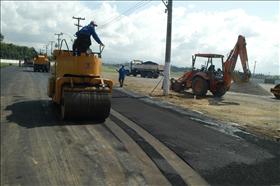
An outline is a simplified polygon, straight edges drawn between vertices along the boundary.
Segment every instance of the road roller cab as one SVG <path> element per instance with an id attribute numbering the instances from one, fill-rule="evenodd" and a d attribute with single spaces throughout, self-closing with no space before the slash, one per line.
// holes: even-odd
<path id="1" fill-rule="evenodd" d="M 48 92 L 48 96 L 52 98 L 52 100 L 60 106 L 62 119 L 99 119 L 103 120 L 109 117 L 111 105 L 111 96 L 113 83 L 111 80 L 102 78 L 100 73 L 102 64 L 101 57 L 102 50 L 100 47 L 100 52 L 96 53 L 82 53 L 78 56 L 73 55 L 72 51 L 66 50 L 54 50 L 53 54 L 55 59 L 54 69 L 50 78 L 49 77 Z"/>

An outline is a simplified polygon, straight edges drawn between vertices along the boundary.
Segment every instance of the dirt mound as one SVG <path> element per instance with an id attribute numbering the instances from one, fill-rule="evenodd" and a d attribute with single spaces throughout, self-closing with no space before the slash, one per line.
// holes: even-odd
<path id="1" fill-rule="evenodd" d="M 270 96 L 271 94 L 266 90 L 258 84 L 251 81 L 247 82 L 236 82 L 232 83 L 229 91 L 234 92 L 250 94 L 257 95 L 266 96 Z"/>

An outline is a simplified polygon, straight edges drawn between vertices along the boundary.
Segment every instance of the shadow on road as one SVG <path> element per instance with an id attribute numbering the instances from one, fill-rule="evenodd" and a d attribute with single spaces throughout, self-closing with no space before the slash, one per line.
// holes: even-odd
<path id="1" fill-rule="evenodd" d="M 30 72 L 35 73 L 33 70 L 29 69 L 23 69 L 22 72 Z"/>
<path id="2" fill-rule="evenodd" d="M 90 125 L 101 124 L 104 122 L 102 121 L 85 121 L 87 120 L 81 121 L 62 121 L 60 118 L 59 107 L 48 100 L 29 100 L 27 101 L 17 102 L 10 105 L 5 108 L 6 111 L 11 111 L 11 114 L 6 117 L 7 121 L 10 122 L 16 123 L 21 126 L 26 128 L 43 127 L 48 126 L 73 125 Z"/>
<path id="3" fill-rule="evenodd" d="M 209 105 L 223 106 L 226 105 L 241 105 L 238 103 L 234 102 L 224 101 L 224 99 L 222 98 L 217 98 L 213 97 L 208 99 Z"/>
<path id="4" fill-rule="evenodd" d="M 280 101 L 280 99 L 279 99 L 275 97 L 271 97 L 272 100 L 276 101 Z"/>

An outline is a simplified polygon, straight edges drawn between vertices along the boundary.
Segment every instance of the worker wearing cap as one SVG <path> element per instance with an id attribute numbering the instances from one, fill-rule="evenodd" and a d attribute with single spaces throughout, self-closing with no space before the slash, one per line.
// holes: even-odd
<path id="1" fill-rule="evenodd" d="M 127 71 L 124 67 L 124 65 L 121 65 L 121 68 L 120 68 L 115 71 L 119 72 L 119 79 L 120 87 L 123 87 L 124 80 L 125 78 L 126 73 L 127 75 Z"/>
<path id="2" fill-rule="evenodd" d="M 90 44 L 91 46 L 91 41 L 90 36 L 92 36 L 97 43 L 103 46 L 105 45 L 103 44 L 95 31 L 95 27 L 97 26 L 94 21 L 91 21 L 89 25 L 85 26 L 80 30 L 77 32 L 76 33 L 77 39 L 74 41 L 73 46 L 73 52 L 75 52 L 77 51 L 79 55 L 82 52 L 86 52 L 89 48 Z"/>

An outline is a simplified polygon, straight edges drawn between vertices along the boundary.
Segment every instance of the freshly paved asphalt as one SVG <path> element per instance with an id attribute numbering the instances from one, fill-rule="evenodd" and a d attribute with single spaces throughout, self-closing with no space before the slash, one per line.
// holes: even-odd
<path id="1" fill-rule="evenodd" d="M 205 124 L 193 120 L 188 116 L 184 115 L 141 101 L 141 97 L 134 97 L 118 90 L 113 91 L 112 108 L 136 123 L 141 126 L 175 152 L 186 162 L 198 172 L 206 181 L 212 185 L 275 185 L 280 184 L 280 143 L 263 139 L 241 132 L 233 132 L 233 135 L 221 132 L 218 129 L 212 128 Z"/>

